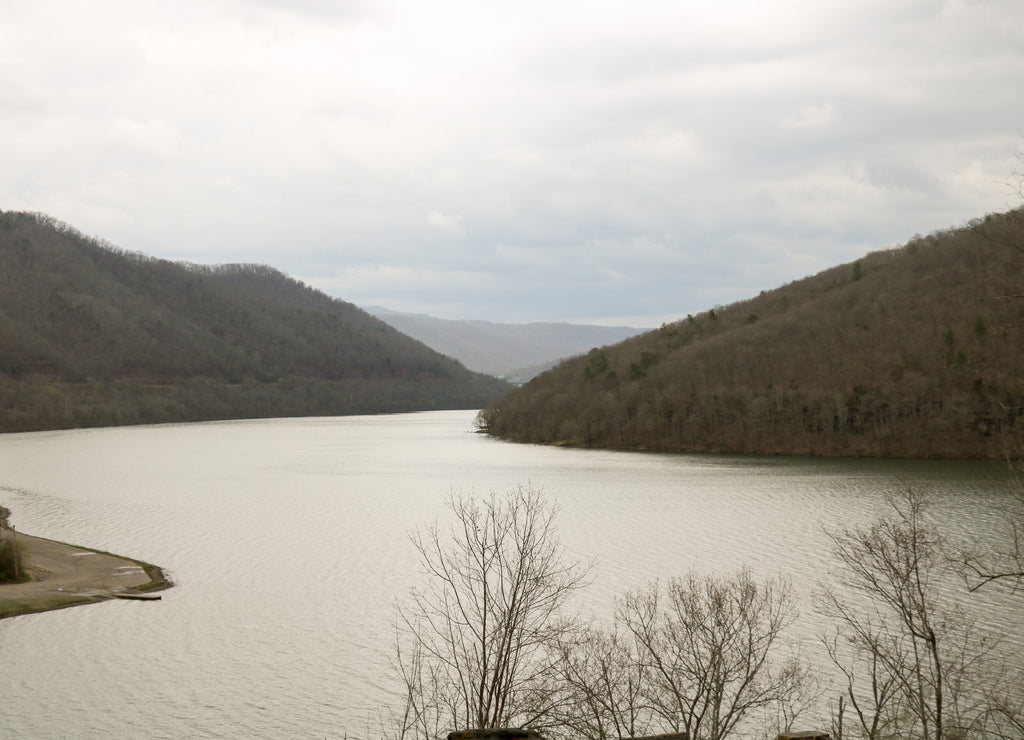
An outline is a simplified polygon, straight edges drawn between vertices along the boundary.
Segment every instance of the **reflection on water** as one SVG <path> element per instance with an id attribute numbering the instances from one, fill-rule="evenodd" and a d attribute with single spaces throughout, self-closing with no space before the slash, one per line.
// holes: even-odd
<path id="1" fill-rule="evenodd" d="M 136 557 L 165 566 L 178 585 L 158 603 L 115 602 L 0 621 L 0 737 L 372 736 L 383 706 L 394 698 L 389 662 L 393 635 L 393 604 L 418 576 L 407 532 L 444 515 L 443 500 L 454 489 L 484 493 L 529 482 L 560 504 L 559 530 L 572 557 L 595 559 L 594 582 L 583 597 L 582 608 L 602 615 L 622 590 L 689 571 L 728 572 L 747 565 L 760 575 L 791 577 L 801 599 L 801 633 L 808 652 L 824 623 L 813 609 L 813 593 L 832 567 L 824 528 L 867 522 L 885 508 L 885 495 L 904 484 L 925 487 L 936 500 L 932 513 L 951 537 L 989 542 L 1002 534 L 1003 514 L 1016 505 L 1005 466 L 996 463 L 847 460 L 650 454 L 562 449 L 501 443 L 472 433 L 472 412 L 439 412 L 395 416 L 247 421 L 0 436 L 0 503 L 11 508 L 18 530 Z M 1024 622 L 1017 602 L 986 593 L 987 620 L 1018 637 Z"/>

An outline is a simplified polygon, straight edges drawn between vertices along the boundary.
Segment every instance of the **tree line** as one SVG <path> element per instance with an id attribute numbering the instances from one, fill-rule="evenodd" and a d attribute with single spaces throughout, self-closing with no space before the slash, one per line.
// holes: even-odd
<path id="1" fill-rule="evenodd" d="M 20 582 L 28 578 L 22 563 L 22 555 L 21 548 L 15 537 L 15 533 L 9 522 L 10 510 L 0 505 L 0 584 Z"/>
<path id="2" fill-rule="evenodd" d="M 492 402 L 478 417 L 480 429 L 503 439 L 543 443 L 656 450 L 780 454 L 1003 458 L 1021 430 L 1024 394 L 1018 379 L 1024 367 L 1024 303 L 1012 300 L 1024 282 L 1024 210 L 1019 209 L 925 236 L 726 307 L 717 307 L 615 345 L 595 349 L 567 361 Z"/>
<path id="3" fill-rule="evenodd" d="M 836 669 L 833 681 L 787 647 L 784 637 L 795 629 L 797 605 L 785 579 L 758 581 L 746 570 L 720 578 L 691 573 L 620 595 L 610 616 L 587 622 L 571 611 L 572 596 L 587 585 L 588 564 L 567 559 L 558 539 L 554 508 L 536 488 L 521 487 L 481 499 L 457 494 L 449 500 L 451 527 L 432 526 L 413 535 L 424 579 L 399 605 L 395 664 L 405 699 L 382 724 L 383 737 L 436 740 L 455 730 L 519 727 L 541 731 L 546 737 L 601 740 L 683 732 L 692 740 L 721 740 L 732 737 L 770 737 L 797 729 L 824 730 L 837 740 L 1024 738 L 1024 672 L 1019 657 L 998 656 L 999 634 L 964 610 L 961 596 L 977 588 L 1024 586 L 1020 542 L 981 557 L 968 546 L 948 542 L 927 515 L 928 497 L 910 487 L 893 493 L 887 511 L 869 526 L 830 530 L 837 567 L 831 586 L 821 588 L 822 612 L 834 619 L 835 629 L 818 636 L 821 648 Z M 831 711 L 814 713 L 826 697 Z"/>
<path id="4" fill-rule="evenodd" d="M 0 431 L 202 419 L 364 413 L 445 408 L 478 408 L 508 388 L 496 379 L 476 373 L 400 333 L 351 304 L 331 298 L 263 264 L 206 266 L 169 262 L 112 247 L 42 214 L 0 212 Z"/>

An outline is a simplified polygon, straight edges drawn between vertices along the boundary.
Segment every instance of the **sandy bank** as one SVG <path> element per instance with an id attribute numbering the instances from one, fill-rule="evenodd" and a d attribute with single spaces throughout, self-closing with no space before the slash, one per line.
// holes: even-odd
<path id="1" fill-rule="evenodd" d="M 38 612 L 103 601 L 121 596 L 152 592 L 170 587 L 170 583 L 159 568 L 128 559 L 18 533 L 17 540 L 24 544 L 23 565 L 33 578 L 30 582 L 18 584 L 0 584 L 0 618 Z"/>

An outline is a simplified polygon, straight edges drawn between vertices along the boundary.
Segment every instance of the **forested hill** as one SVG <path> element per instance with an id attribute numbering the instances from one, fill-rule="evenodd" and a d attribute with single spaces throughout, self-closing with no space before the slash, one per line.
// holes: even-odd
<path id="1" fill-rule="evenodd" d="M 502 381 L 472 372 L 348 303 L 331 298 L 271 268 L 258 265 L 199 266 L 156 259 L 122 250 L 86 237 L 66 225 L 39 214 L 0 212 L 0 431 L 233 418 L 353 414 L 452 408 L 478 408 L 508 388 Z"/>
<path id="2" fill-rule="evenodd" d="M 901 247 L 885 250 L 724 308 L 720 307 L 565 362 L 493 403 L 478 418 L 483 431 L 510 440 L 598 447 L 767 454 L 933 457 L 954 458 L 1020 456 L 1024 419 L 1024 209 L 980 219 L 964 227 L 915 238 Z"/>

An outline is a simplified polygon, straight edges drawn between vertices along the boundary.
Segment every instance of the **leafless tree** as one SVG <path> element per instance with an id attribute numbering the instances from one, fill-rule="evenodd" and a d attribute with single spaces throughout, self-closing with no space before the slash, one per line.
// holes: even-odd
<path id="1" fill-rule="evenodd" d="M 1003 544 L 962 548 L 956 557 L 956 564 L 970 591 L 974 592 L 984 588 L 1005 587 L 1013 594 L 1024 594 L 1024 483 L 1019 462 L 1014 460 L 1011 464 L 1015 475 L 1014 488 L 1017 500 L 1017 509 L 1005 516 L 1008 535 Z M 986 714 L 984 718 L 984 727 L 989 736 L 1000 738 L 1024 738 L 1024 670 L 1019 665 L 1016 671 L 1008 670 L 988 681 L 985 690 Z"/>
<path id="2" fill-rule="evenodd" d="M 821 637 L 832 663 L 842 672 L 845 684 L 836 713 L 834 734 L 837 740 L 843 740 L 846 706 L 851 707 L 858 723 L 857 735 L 872 740 L 893 736 L 897 718 L 903 715 L 899 705 L 903 699 L 896 677 L 886 670 L 878 656 L 872 653 L 868 646 L 876 643 L 880 639 L 877 634 L 866 640 L 843 639 L 843 631 L 837 628 L 834 634 Z"/>
<path id="3" fill-rule="evenodd" d="M 989 684 L 985 690 L 986 712 L 980 724 L 980 729 L 984 736 L 1004 740 L 1021 740 L 1024 736 L 1024 677 L 1018 673 L 1017 675 L 1008 674 L 999 680 Z"/>
<path id="4" fill-rule="evenodd" d="M 554 528 L 556 509 L 534 488 L 521 486 L 500 497 L 494 494 L 482 500 L 455 494 L 447 502 L 454 519 L 447 529 L 436 524 L 412 536 L 425 580 L 399 605 L 397 665 L 406 690 L 406 704 L 401 723 L 404 737 L 436 738 L 454 729 L 542 726 L 550 717 L 557 695 L 548 691 L 558 662 L 559 648 L 574 625 L 563 612 L 571 595 L 586 581 L 587 568 L 566 558 Z"/>
<path id="5" fill-rule="evenodd" d="M 10 510 L 0 505 L 0 582 L 11 581 L 19 581 L 23 575 L 21 545 L 16 539 L 14 527 L 9 522 Z"/>
<path id="6" fill-rule="evenodd" d="M 986 542 L 984 547 L 978 546 L 962 548 L 958 555 L 958 564 L 971 592 L 992 584 L 1006 586 L 1015 592 L 1024 590 L 1024 472 L 1019 461 L 1024 455 L 1024 450 L 1019 450 L 1010 464 L 1014 475 L 1013 489 L 1016 494 L 1016 511 L 1006 514 L 1007 539 L 999 546 Z"/>
<path id="7" fill-rule="evenodd" d="M 719 740 L 731 735 L 766 710 L 780 707 L 799 695 L 809 680 L 806 668 L 794 659 L 780 659 L 780 636 L 795 617 L 790 589 L 785 582 L 775 581 L 758 584 L 746 570 L 733 577 L 717 578 L 693 575 L 670 581 L 664 589 L 657 585 L 627 594 L 619 604 L 618 619 L 635 641 L 635 651 L 646 672 L 645 700 L 659 731 L 686 731 L 693 740 Z"/>
<path id="8" fill-rule="evenodd" d="M 971 619 L 942 595 L 956 581 L 949 567 L 948 547 L 938 532 L 924 521 L 925 498 L 909 487 L 890 500 L 892 512 L 869 526 L 829 533 L 841 568 L 839 578 L 847 591 L 830 588 L 825 591 L 826 611 L 840 620 L 837 635 L 826 642 L 833 660 L 847 677 L 846 696 L 851 700 L 866 737 L 909 736 L 940 740 L 974 730 L 987 714 L 984 687 L 992 684 L 986 661 L 993 645 L 977 634 Z"/>
<path id="9" fill-rule="evenodd" d="M 564 645 L 558 680 L 569 697 L 557 711 L 559 728 L 571 737 L 586 740 L 605 740 L 646 735 L 655 731 L 656 725 L 646 696 L 649 686 L 649 670 L 637 654 L 632 636 L 625 636 L 618 631 L 592 627 L 578 632 L 577 639 Z"/>
<path id="10" fill-rule="evenodd" d="M 1024 589 L 1024 516 L 1015 520 L 1011 518 L 1007 523 L 1009 534 L 1007 545 L 994 551 L 979 552 L 975 549 L 965 550 L 961 556 L 960 564 L 969 584 L 969 590 L 974 591 L 994 582 L 1006 585 L 1013 591 Z"/>

